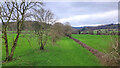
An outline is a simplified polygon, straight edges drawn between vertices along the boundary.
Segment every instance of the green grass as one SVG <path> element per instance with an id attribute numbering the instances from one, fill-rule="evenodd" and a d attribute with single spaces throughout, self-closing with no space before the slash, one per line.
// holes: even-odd
<path id="1" fill-rule="evenodd" d="M 29 34 L 28 36 L 26 36 L 31 42 L 31 46 L 25 38 L 20 37 L 18 42 L 18 46 L 17 47 L 14 54 L 14 60 L 10 62 L 8 62 L 2 65 L 5 66 L 97 66 L 102 65 L 96 57 L 84 48 L 82 47 L 77 43 L 67 37 L 64 37 L 57 41 L 56 45 L 52 45 L 49 40 L 47 45 L 45 46 L 45 50 L 40 52 L 39 47 L 36 41 L 37 41 L 37 37 L 29 38 Z M 5 48 L 3 44 L 2 46 L 2 58 L 4 61 L 5 57 Z M 8 38 L 11 39 L 10 41 L 9 39 L 9 45 L 10 43 L 9 50 L 12 43 L 11 44 L 12 36 L 13 35 L 9 35 Z"/>
<path id="2" fill-rule="evenodd" d="M 99 51 L 103 52 L 107 52 L 111 46 L 110 43 L 111 39 L 110 41 L 110 36 L 108 35 L 82 35 L 76 34 L 78 35 L 74 34 L 73 33 L 72 37 L 77 39 L 91 47 Z"/>

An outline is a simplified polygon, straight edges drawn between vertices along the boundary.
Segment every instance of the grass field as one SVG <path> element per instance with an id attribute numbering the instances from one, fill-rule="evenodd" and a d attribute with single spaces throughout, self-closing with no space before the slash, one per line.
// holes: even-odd
<path id="1" fill-rule="evenodd" d="M 110 36 L 106 35 L 82 35 L 76 34 L 78 35 L 74 34 L 73 33 L 72 37 L 77 39 L 91 47 L 99 51 L 103 52 L 107 52 L 111 46 L 110 43 L 111 39 L 110 41 Z"/>
<path id="2" fill-rule="evenodd" d="M 19 38 L 18 45 L 15 51 L 14 56 L 14 60 L 10 62 L 4 63 L 3 66 L 97 66 L 102 65 L 96 57 L 84 48 L 82 47 L 77 43 L 67 37 L 64 37 L 57 41 L 56 45 L 52 45 L 49 39 L 47 46 L 46 44 L 45 49 L 44 51 L 40 51 L 39 48 L 38 44 L 36 43 L 37 39 L 36 37 L 29 38 L 29 34 L 28 36 L 26 36 L 26 38 L 19 37 L 21 38 Z M 5 48 L 3 43 L 2 48 L 2 59 L 5 59 Z M 11 41 L 12 39 L 12 35 L 10 35 L 8 36 L 10 40 L 9 41 L 10 47 L 9 45 L 9 49 L 12 44 Z M 27 37 L 31 42 L 30 41 L 30 45 L 27 40 L 27 38 L 26 40 Z"/>

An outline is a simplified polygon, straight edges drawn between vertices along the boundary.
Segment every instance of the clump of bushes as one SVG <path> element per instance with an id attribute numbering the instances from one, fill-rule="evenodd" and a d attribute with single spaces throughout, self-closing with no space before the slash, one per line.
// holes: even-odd
<path id="1" fill-rule="evenodd" d="M 70 23 L 61 24 L 63 23 L 58 22 L 52 25 L 52 26 L 49 34 L 51 38 L 53 44 L 55 44 L 58 39 L 64 36 L 71 37 L 72 33 L 72 27 L 68 24 Z"/>

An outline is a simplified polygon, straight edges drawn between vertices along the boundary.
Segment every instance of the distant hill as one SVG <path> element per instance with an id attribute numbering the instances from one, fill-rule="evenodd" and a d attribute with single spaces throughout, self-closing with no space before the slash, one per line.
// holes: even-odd
<path id="1" fill-rule="evenodd" d="M 93 30 L 104 29 L 118 29 L 118 24 L 105 24 L 107 25 L 95 26 L 91 26 L 79 27 L 71 27 L 75 29 L 81 29 L 79 30 L 85 29 L 83 31 Z"/>
<path id="2" fill-rule="evenodd" d="M 71 27 L 75 29 L 80 29 L 84 27 Z"/>
<path id="3" fill-rule="evenodd" d="M 36 22 L 37 22 L 39 21 L 25 21 L 23 24 L 22 29 L 23 30 L 27 31 L 32 30 L 33 30 L 33 24 L 34 26 Z M 16 27 L 17 24 L 13 22 L 10 22 L 8 26 L 8 31 L 16 31 L 17 29 L 17 25 Z M 40 23 L 40 21 L 39 23 L 40 25 L 44 24 L 49 26 L 51 26 L 45 23 Z"/>

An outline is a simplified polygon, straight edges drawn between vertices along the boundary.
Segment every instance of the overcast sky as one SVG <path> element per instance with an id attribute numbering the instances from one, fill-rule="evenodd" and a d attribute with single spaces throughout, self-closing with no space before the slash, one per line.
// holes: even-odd
<path id="1" fill-rule="evenodd" d="M 51 10 L 55 15 L 57 17 L 58 21 L 62 23 L 69 22 L 70 22 L 70 25 L 73 26 L 77 27 L 82 26 L 94 26 L 104 24 L 117 23 L 118 19 L 118 2 L 45 2 L 45 6 L 46 8 Z"/>

